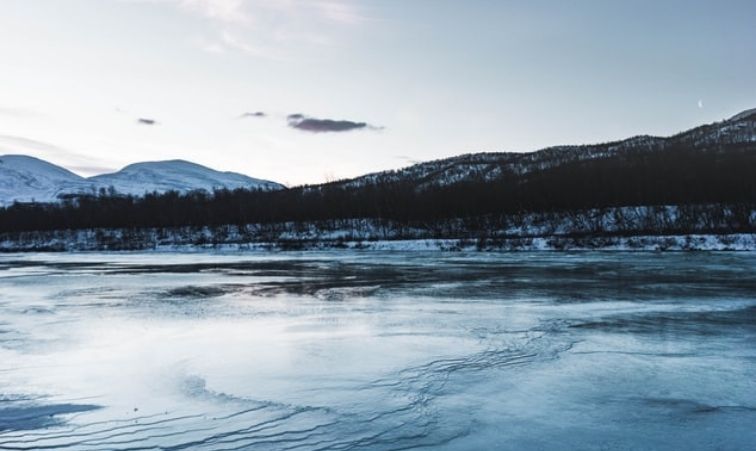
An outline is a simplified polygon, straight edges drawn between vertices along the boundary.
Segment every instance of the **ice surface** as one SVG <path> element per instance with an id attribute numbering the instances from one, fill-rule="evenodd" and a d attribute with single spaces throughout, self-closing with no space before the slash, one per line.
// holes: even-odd
<path id="1" fill-rule="evenodd" d="M 499 254 L 423 252 L 336 251 L 300 253 L 195 254 L 7 254 L 0 258 L 0 449 L 407 449 L 425 447 L 449 450 L 522 449 L 753 449 L 756 442 L 756 256 L 749 253 L 622 254 L 614 253 L 533 253 Z"/>

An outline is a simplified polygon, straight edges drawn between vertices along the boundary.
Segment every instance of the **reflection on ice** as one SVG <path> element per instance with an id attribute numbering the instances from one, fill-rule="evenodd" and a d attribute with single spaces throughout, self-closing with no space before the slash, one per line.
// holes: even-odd
<path id="1" fill-rule="evenodd" d="M 756 442 L 752 426 L 756 420 L 756 257 L 746 254 L 481 254 L 328 252 L 295 254 L 60 254 L 7 255 L 0 262 L 0 449 L 404 449 L 427 447 L 442 449 L 748 449 Z"/>

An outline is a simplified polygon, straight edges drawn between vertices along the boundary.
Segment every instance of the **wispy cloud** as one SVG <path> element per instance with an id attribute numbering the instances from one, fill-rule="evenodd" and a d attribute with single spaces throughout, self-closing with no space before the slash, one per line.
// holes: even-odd
<path id="1" fill-rule="evenodd" d="M 342 0 L 162 0 L 175 3 L 185 11 L 201 15 L 207 18 L 221 22 L 254 26 L 261 26 L 266 20 L 276 16 L 280 19 L 295 19 L 306 18 L 334 23 L 356 25 L 364 22 L 366 18 L 358 9 L 354 1 Z"/>
<path id="2" fill-rule="evenodd" d="M 20 118 L 21 117 L 27 118 L 32 117 L 37 117 L 42 116 L 42 113 L 32 109 L 17 107 L 4 107 L 0 106 L 0 115 Z"/>
<path id="3" fill-rule="evenodd" d="M 251 18 L 247 13 L 245 7 L 248 2 L 241 0 L 178 0 L 179 6 L 189 11 L 197 13 L 212 19 L 230 23 L 248 23 Z"/>
<path id="4" fill-rule="evenodd" d="M 276 52 L 267 45 L 263 45 L 258 42 L 253 42 L 253 40 L 247 40 L 239 37 L 239 35 L 229 30 L 225 29 L 219 32 L 218 38 L 214 44 L 224 51 L 231 50 L 238 51 L 247 55 L 272 59 L 282 59 Z"/>
<path id="5" fill-rule="evenodd" d="M 209 53 L 239 52 L 254 57 L 285 61 L 292 59 L 292 53 L 298 49 L 305 54 L 312 54 L 306 50 L 321 46 L 343 45 L 346 40 L 337 38 L 338 34 L 364 24 L 369 20 L 355 3 L 347 0 L 136 0 L 145 2 L 172 4 L 181 12 L 206 19 L 210 28 L 192 39 L 199 48 Z"/>
<path id="6" fill-rule="evenodd" d="M 261 111 L 257 111 L 253 112 L 245 112 L 238 117 L 243 118 L 260 118 L 268 116 L 265 112 Z"/>
<path id="7" fill-rule="evenodd" d="M 309 117 L 301 114 L 292 114 L 287 117 L 288 125 L 293 128 L 303 131 L 316 133 L 327 132 L 346 132 L 355 130 L 368 129 L 376 130 L 381 128 L 369 124 L 365 122 L 358 122 L 347 120 L 322 119 Z"/>
<path id="8" fill-rule="evenodd" d="M 78 153 L 59 146 L 44 142 L 19 136 L 7 135 L 0 135 L 0 154 L 20 154 L 29 155 L 51 161 L 52 163 L 61 165 L 69 169 L 86 176 L 93 175 L 105 172 L 111 172 L 115 169 L 106 163 L 97 158 L 91 156 Z"/>
<path id="9" fill-rule="evenodd" d="M 340 1 L 334 0 L 321 0 L 319 1 L 309 2 L 311 6 L 319 10 L 323 16 L 333 22 L 354 25 L 358 25 L 365 22 L 367 18 L 365 15 L 358 11 L 353 2 Z"/>

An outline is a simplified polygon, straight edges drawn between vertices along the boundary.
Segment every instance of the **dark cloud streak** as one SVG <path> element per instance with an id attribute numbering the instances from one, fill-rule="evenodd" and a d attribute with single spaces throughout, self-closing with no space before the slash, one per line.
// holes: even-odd
<path id="1" fill-rule="evenodd" d="M 320 119 L 306 116 L 302 114 L 289 114 L 287 118 L 288 125 L 293 128 L 303 131 L 314 133 L 331 132 L 346 132 L 356 130 L 366 129 L 377 130 L 381 128 L 369 124 L 365 122 L 357 122 L 346 120 Z"/>
<path id="2" fill-rule="evenodd" d="M 412 165 L 417 164 L 422 162 L 422 160 L 416 159 L 406 155 L 395 155 L 394 158 L 402 160 Z"/>
<path id="3" fill-rule="evenodd" d="M 137 123 L 143 125 L 157 125 L 158 123 L 155 119 L 145 118 L 138 118 Z"/>
<path id="4" fill-rule="evenodd" d="M 255 118 L 260 118 L 268 116 L 265 112 L 261 111 L 257 111 L 255 112 L 246 112 L 240 115 L 240 118 L 246 118 L 250 117 Z"/>

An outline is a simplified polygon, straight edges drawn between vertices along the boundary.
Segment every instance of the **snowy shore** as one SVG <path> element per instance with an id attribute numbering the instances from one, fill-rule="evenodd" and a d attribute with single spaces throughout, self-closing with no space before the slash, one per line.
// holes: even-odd
<path id="1" fill-rule="evenodd" d="M 102 231 L 71 231 L 48 233 L 41 236 L 33 233 L 18 239 L 0 241 L 0 252 L 24 252 L 133 251 L 180 252 L 225 251 L 231 252 L 248 251 L 288 251 L 338 249 L 393 251 L 570 251 L 581 250 L 628 251 L 756 251 L 756 234 L 717 234 L 651 235 L 619 236 L 544 236 L 486 239 L 424 239 L 364 240 L 318 239 L 275 241 L 242 241 L 210 242 L 203 240 L 182 240 L 159 239 L 156 235 L 148 234 L 115 243 L 112 236 L 104 240 Z"/>
<path id="2" fill-rule="evenodd" d="M 430 223 L 404 223 L 388 220 L 362 219 L 234 225 L 29 231 L 0 233 L 0 252 L 51 251 L 115 251 L 294 250 L 343 249 L 384 250 L 471 250 L 487 251 L 580 250 L 651 251 L 723 250 L 756 251 L 756 210 L 709 205 L 692 206 L 620 207 L 567 212 L 533 213 L 507 216 L 441 220 Z"/>

